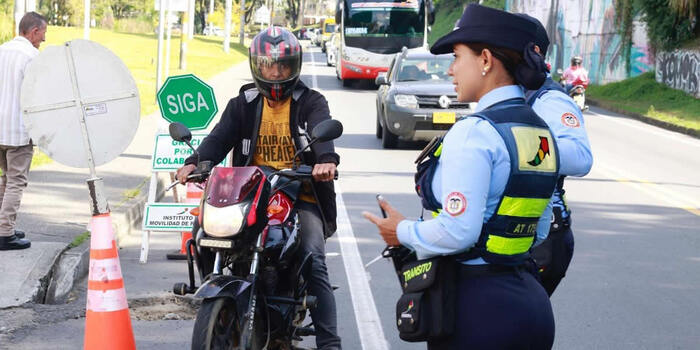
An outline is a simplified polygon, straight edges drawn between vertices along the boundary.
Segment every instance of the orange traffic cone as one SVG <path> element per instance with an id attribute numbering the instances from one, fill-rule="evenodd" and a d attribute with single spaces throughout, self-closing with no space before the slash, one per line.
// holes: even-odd
<path id="1" fill-rule="evenodd" d="M 189 239 L 193 237 L 192 232 L 184 231 L 181 234 L 181 248 L 179 251 L 175 251 L 171 253 L 166 254 L 167 259 L 172 260 L 186 260 L 186 243 Z M 193 183 L 187 183 L 187 187 L 186 196 L 184 203 L 199 203 L 203 193 L 203 189 Z"/>
<path id="2" fill-rule="evenodd" d="M 88 350 L 97 349 L 103 350 L 110 349 L 135 349 L 135 344 L 117 249 L 112 226 L 111 215 L 107 213 L 93 216 L 90 223 L 91 231 L 89 276 L 88 283 L 84 345 L 84 349 Z"/>

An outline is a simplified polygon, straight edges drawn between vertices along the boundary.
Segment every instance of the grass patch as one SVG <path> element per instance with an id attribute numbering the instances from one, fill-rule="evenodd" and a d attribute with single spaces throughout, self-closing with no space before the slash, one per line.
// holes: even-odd
<path id="1" fill-rule="evenodd" d="M 622 110 L 643 115 L 647 117 L 666 122 L 693 130 L 700 130 L 700 100 L 682 91 L 670 88 L 664 84 L 656 82 L 654 72 L 648 72 L 639 76 L 621 81 L 600 86 L 596 85 L 590 85 L 586 92 L 589 98 L 600 101 Z"/>
<path id="2" fill-rule="evenodd" d="M 138 186 L 132 189 L 128 189 L 123 191 L 121 200 L 112 209 L 116 209 L 121 207 L 129 201 L 138 196 L 139 195 L 146 184 L 150 179 L 150 177 L 146 177 Z"/>
<path id="3" fill-rule="evenodd" d="M 155 34 L 141 34 L 121 33 L 109 30 L 92 28 L 90 33 L 91 39 L 108 48 L 123 60 L 133 76 L 140 94 L 141 114 L 146 115 L 157 111 L 157 104 L 155 100 L 156 69 L 157 61 L 157 45 L 158 39 Z M 247 49 L 231 40 L 231 51 L 227 55 L 223 50 L 223 37 L 197 36 L 188 41 L 188 50 L 186 56 L 187 70 L 178 69 L 180 49 L 180 37 L 172 37 L 171 44 L 170 68 L 166 76 L 192 73 L 203 79 L 207 79 L 237 63 L 247 59 Z M 46 42 L 42 45 L 61 45 L 68 40 L 83 38 L 83 28 L 69 27 L 49 26 L 46 35 Z"/>
<path id="4" fill-rule="evenodd" d="M 428 37 L 428 41 L 431 46 L 441 37 L 453 30 L 455 24 L 461 17 L 465 0 L 443 0 L 437 7 L 435 17 L 435 22 L 431 27 L 431 31 Z"/>
<path id="5" fill-rule="evenodd" d="M 89 231 L 85 231 L 85 232 L 75 237 L 71 243 L 68 246 L 69 249 L 79 246 L 84 242 L 90 238 L 90 233 Z"/>
<path id="6" fill-rule="evenodd" d="M 34 152 L 31 164 L 30 169 L 33 169 L 40 166 L 51 163 L 54 161 L 47 155 L 37 148 L 34 148 L 35 152 Z"/>

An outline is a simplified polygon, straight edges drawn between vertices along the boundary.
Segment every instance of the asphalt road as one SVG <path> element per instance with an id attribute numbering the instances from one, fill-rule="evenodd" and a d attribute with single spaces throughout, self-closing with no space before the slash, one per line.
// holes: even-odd
<path id="1" fill-rule="evenodd" d="M 594 108 L 584 116 L 594 155 L 594 168 L 585 178 L 568 178 L 567 199 L 572 208 L 576 250 L 569 272 L 552 299 L 556 323 L 555 349 L 696 349 L 700 343 L 697 327 L 700 322 L 700 305 L 697 301 L 700 284 L 700 140 L 661 129 Z M 421 147 L 419 143 L 405 144 L 400 150 L 383 150 L 375 135 L 375 89 L 368 84 L 344 89 L 318 48 L 306 49 L 302 81 L 324 93 L 334 117 L 344 123 L 344 134 L 335 144 L 341 160 L 337 191 L 340 204 L 339 231 L 327 244 L 328 262 L 332 283 L 341 287 L 336 293 L 340 334 L 345 349 L 379 350 L 384 349 L 425 349 L 424 345 L 401 342 L 394 325 L 394 308 L 400 289 L 389 262 L 382 260 L 365 269 L 364 265 L 378 255 L 384 247 L 375 227 L 361 217 L 363 210 L 378 212 L 374 195 L 381 193 L 406 216 L 415 218 L 420 215 L 419 201 L 413 189 L 413 161 Z M 158 248 L 177 244 L 177 237 L 155 236 L 150 263 L 137 269 L 138 245 L 127 246 L 120 252 L 128 293 L 142 283 L 163 284 L 154 288 L 165 293 L 173 283 L 185 278 L 183 266 L 159 260 L 164 251 Z M 57 344 L 80 347 L 84 319 L 44 322 L 16 336 L 13 348 L 26 349 L 56 348 Z M 145 318 L 134 322 L 134 330 L 139 348 L 156 349 L 188 348 L 193 320 L 152 321 Z M 78 309 L 85 304 L 78 302 L 65 307 Z M 75 318 L 74 312 L 64 317 Z"/>

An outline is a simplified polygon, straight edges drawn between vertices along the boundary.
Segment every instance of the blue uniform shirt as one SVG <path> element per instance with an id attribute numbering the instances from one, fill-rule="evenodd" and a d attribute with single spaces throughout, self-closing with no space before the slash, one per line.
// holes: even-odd
<path id="1" fill-rule="evenodd" d="M 576 104 L 568 95 L 556 90 L 549 90 L 536 99 L 532 106 L 533 110 L 547 123 L 557 143 L 560 160 L 559 175 L 574 176 L 584 176 L 590 171 L 593 159 L 582 113 Z M 564 211 L 563 199 L 559 191 L 555 191 L 547 209 L 551 212 L 552 205 L 561 207 L 563 217 L 567 217 L 568 213 Z"/>
<path id="2" fill-rule="evenodd" d="M 469 117 L 456 123 L 445 136 L 441 153 L 432 183 L 432 189 L 435 196 L 446 207 L 446 198 L 453 192 L 461 193 L 466 198 L 466 210 L 456 217 L 442 211 L 434 220 L 422 221 L 401 220 L 397 228 L 398 240 L 404 245 L 415 250 L 419 259 L 440 255 L 454 254 L 467 250 L 475 245 L 481 233 L 482 226 L 494 213 L 505 188 L 510 172 L 510 159 L 504 140 L 489 122 L 477 117 Z M 492 90 L 479 100 L 475 111 L 479 112 L 496 103 L 510 99 L 524 96 L 519 86 L 511 85 Z M 544 212 L 537 229 L 537 242 L 541 241 L 548 236 L 551 213 L 551 207 Z M 482 257 L 464 262 L 466 264 L 486 264 Z"/>

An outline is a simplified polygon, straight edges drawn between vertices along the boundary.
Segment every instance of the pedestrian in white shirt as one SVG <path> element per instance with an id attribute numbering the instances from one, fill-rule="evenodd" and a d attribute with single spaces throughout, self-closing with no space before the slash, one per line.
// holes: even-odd
<path id="1" fill-rule="evenodd" d="M 20 35 L 0 46 L 0 169 L 3 173 L 0 177 L 0 250 L 25 249 L 30 247 L 31 243 L 25 237 L 24 232 L 15 230 L 15 222 L 24 189 L 27 185 L 28 174 L 33 154 L 33 146 L 24 125 L 20 108 L 20 91 L 26 68 L 34 57 L 39 54 L 38 48 L 45 39 L 47 24 L 46 18 L 35 12 L 28 12 L 22 18 L 19 24 Z"/>

